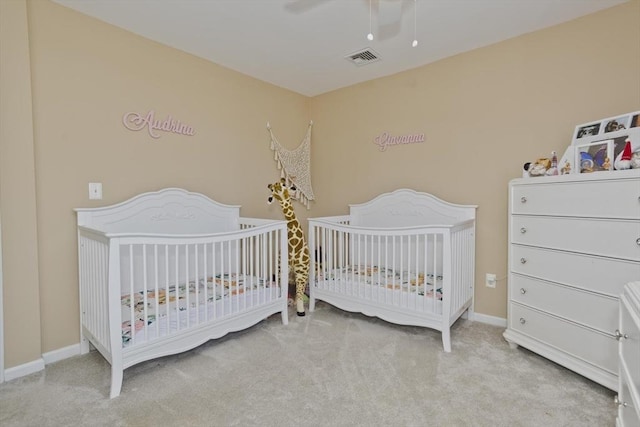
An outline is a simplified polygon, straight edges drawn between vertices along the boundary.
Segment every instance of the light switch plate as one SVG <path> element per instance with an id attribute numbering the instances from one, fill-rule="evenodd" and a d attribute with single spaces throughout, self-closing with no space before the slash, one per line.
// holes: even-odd
<path id="1" fill-rule="evenodd" d="M 92 200 L 101 200 L 102 198 L 102 184 L 100 183 L 89 183 L 89 199 Z"/>

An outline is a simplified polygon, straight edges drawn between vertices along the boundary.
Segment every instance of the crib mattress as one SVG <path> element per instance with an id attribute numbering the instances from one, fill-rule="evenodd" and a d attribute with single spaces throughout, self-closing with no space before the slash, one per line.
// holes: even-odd
<path id="1" fill-rule="evenodd" d="M 339 268 L 321 271 L 318 276 L 319 281 L 321 281 L 327 286 L 331 286 L 332 283 L 340 283 L 344 290 L 348 290 L 345 285 L 352 287 L 359 285 L 371 285 L 369 292 L 377 292 L 380 290 L 392 290 L 404 292 L 421 296 L 433 297 L 435 290 L 436 300 L 442 300 L 442 276 L 431 273 L 405 271 L 403 270 L 374 266 L 349 266 L 347 267 Z"/>
<path id="2" fill-rule="evenodd" d="M 279 295 L 279 289 L 272 282 L 254 276 L 226 274 L 177 285 L 173 285 L 152 290 L 142 291 L 121 295 L 122 341 L 124 347 L 138 341 L 147 341 L 165 335 L 169 332 L 186 328 L 215 318 L 219 318 L 265 302 L 275 300 Z"/>

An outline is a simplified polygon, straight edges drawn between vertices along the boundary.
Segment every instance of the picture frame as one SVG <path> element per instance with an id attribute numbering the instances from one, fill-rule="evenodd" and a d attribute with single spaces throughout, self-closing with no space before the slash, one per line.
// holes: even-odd
<path id="1" fill-rule="evenodd" d="M 573 137 L 572 145 L 583 145 L 597 142 L 603 140 L 620 136 L 629 131 L 630 128 L 640 128 L 640 111 L 636 111 L 602 119 L 598 121 L 594 121 L 576 126 Z"/>
<path id="2" fill-rule="evenodd" d="M 610 118 L 603 120 L 602 124 L 603 128 L 602 127 L 603 133 L 609 133 L 627 129 L 629 126 L 631 119 L 631 115 L 624 115 L 618 117 Z"/>
<path id="3" fill-rule="evenodd" d="M 615 139 L 604 140 L 575 146 L 575 153 L 574 164 L 576 169 L 574 173 L 589 173 L 601 171 L 613 171 L 614 147 Z"/>
<path id="4" fill-rule="evenodd" d="M 579 139 L 597 135 L 599 134 L 600 130 L 601 122 L 595 122 L 579 126 L 576 129 L 574 139 Z"/>

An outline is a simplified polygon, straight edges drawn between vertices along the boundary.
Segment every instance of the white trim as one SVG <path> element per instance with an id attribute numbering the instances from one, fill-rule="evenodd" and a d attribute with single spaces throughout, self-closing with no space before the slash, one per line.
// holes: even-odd
<path id="1" fill-rule="evenodd" d="M 7 369 L 4 372 L 5 380 L 8 381 L 28 375 L 37 372 L 44 370 L 45 366 L 44 359 L 40 358 L 31 362 Z"/>
<path id="2" fill-rule="evenodd" d="M 506 328 L 507 326 L 507 319 L 483 314 L 475 312 L 470 320 L 477 321 L 481 323 L 489 324 L 494 326 L 498 326 Z"/>
<path id="3" fill-rule="evenodd" d="M 8 381 L 22 377 L 45 369 L 45 366 L 65 359 L 80 355 L 80 343 L 72 345 L 48 352 L 43 354 L 41 358 L 21 365 L 4 370 L 0 374 L 4 374 L 4 380 Z"/>
<path id="4" fill-rule="evenodd" d="M 47 365 L 75 356 L 80 355 L 80 343 L 65 347 L 45 353 L 42 355 L 45 365 Z"/>

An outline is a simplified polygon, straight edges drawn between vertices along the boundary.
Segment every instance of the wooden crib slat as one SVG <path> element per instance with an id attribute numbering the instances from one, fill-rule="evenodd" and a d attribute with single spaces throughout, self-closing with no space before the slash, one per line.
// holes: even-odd
<path id="1" fill-rule="evenodd" d="M 129 253 L 129 286 L 130 308 L 130 335 L 131 343 L 135 344 L 136 340 L 135 333 L 135 304 L 134 281 L 134 261 L 133 245 L 129 243 L 128 247 Z"/>

